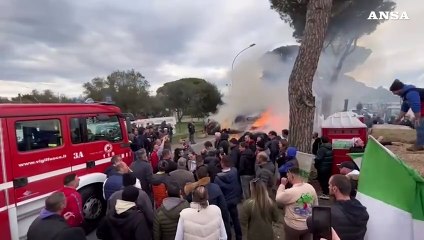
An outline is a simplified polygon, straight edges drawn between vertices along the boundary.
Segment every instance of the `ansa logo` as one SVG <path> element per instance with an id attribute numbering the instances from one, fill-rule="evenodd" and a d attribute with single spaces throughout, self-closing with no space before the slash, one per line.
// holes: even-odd
<path id="1" fill-rule="evenodd" d="M 106 153 L 110 153 L 113 151 L 113 147 L 112 144 L 109 143 L 105 145 L 104 150 Z"/>

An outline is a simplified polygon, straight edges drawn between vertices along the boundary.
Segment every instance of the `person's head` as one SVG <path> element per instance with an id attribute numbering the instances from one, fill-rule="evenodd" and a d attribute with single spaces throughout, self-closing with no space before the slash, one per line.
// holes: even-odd
<path id="1" fill-rule="evenodd" d="M 262 152 L 260 153 L 258 153 L 256 159 L 256 163 L 259 165 L 261 165 L 267 162 L 268 160 L 268 155 L 267 157 L 266 153 Z"/>
<path id="2" fill-rule="evenodd" d="M 198 167 L 196 171 L 197 179 L 201 179 L 207 177 L 209 177 L 208 169 L 207 166 L 203 165 L 199 167 Z"/>
<path id="3" fill-rule="evenodd" d="M 257 141 L 256 146 L 259 151 L 261 151 L 265 150 L 265 141 L 261 139 L 262 140 Z"/>
<path id="4" fill-rule="evenodd" d="M 289 130 L 287 129 L 283 129 L 282 132 L 283 137 L 287 137 L 289 134 Z"/>
<path id="5" fill-rule="evenodd" d="M 127 164 L 126 163 L 122 161 L 123 162 L 119 162 L 116 166 L 116 171 L 122 174 L 128 173 L 129 172 L 129 168 Z"/>
<path id="6" fill-rule="evenodd" d="M 330 177 L 329 182 L 329 191 L 330 195 L 335 197 L 336 201 L 337 200 L 349 197 L 351 192 L 351 183 L 349 178 L 344 175 L 338 174 L 337 174 Z"/>
<path id="7" fill-rule="evenodd" d="M 405 84 L 398 79 L 395 79 L 390 87 L 390 91 L 394 94 L 400 96 L 403 94 L 403 89 L 405 85 Z"/>
<path id="8" fill-rule="evenodd" d="M 277 138 L 277 133 L 274 131 L 270 131 L 268 134 L 268 136 L 271 140 L 275 138 L 276 136 Z"/>
<path id="9" fill-rule="evenodd" d="M 178 160 L 177 165 L 178 165 L 178 169 L 185 169 L 186 171 L 187 167 L 187 159 L 186 159 L 182 157 L 181 156 Z"/>
<path id="10" fill-rule="evenodd" d="M 223 169 L 230 168 L 232 164 L 231 163 L 230 157 L 227 155 L 221 155 L 221 159 L 220 162 L 221 166 Z"/>
<path id="11" fill-rule="evenodd" d="M 165 160 L 171 160 L 172 158 L 172 154 L 170 150 L 168 149 L 164 149 L 162 152 L 162 159 Z"/>
<path id="12" fill-rule="evenodd" d="M 303 178 L 301 176 L 300 169 L 296 167 L 292 167 L 294 168 L 289 169 L 287 173 L 287 177 L 288 181 L 292 184 L 294 184 L 298 183 L 303 182 Z"/>
<path id="13" fill-rule="evenodd" d="M 188 156 L 189 160 L 196 160 L 196 156 L 197 156 L 195 152 L 189 152 Z"/>
<path id="14" fill-rule="evenodd" d="M 166 186 L 167 196 L 169 197 L 180 198 L 182 194 L 181 195 L 181 190 L 179 186 L 175 181 L 172 181 L 166 184 Z"/>
<path id="15" fill-rule="evenodd" d="M 330 139 L 326 136 L 322 136 L 321 139 L 321 143 L 325 144 L 323 143 L 329 143 L 330 141 Z"/>
<path id="16" fill-rule="evenodd" d="M 272 205 L 272 201 L 270 197 L 269 196 L 266 184 L 263 180 L 259 178 L 254 178 L 250 183 L 251 199 L 255 202 L 255 207 L 257 207 L 263 219 L 269 219 L 272 217 L 267 213 L 271 212 L 268 210 L 270 209 Z"/>
<path id="17" fill-rule="evenodd" d="M 135 178 L 134 174 L 130 173 L 125 173 L 125 175 L 124 173 L 122 177 L 123 179 L 123 185 L 124 187 L 131 186 L 135 186 L 136 182 L 136 176 Z"/>
<path id="18" fill-rule="evenodd" d="M 177 162 L 179 158 L 183 156 L 184 154 L 184 150 L 181 148 L 176 148 L 174 151 L 174 161 Z"/>
<path id="19" fill-rule="evenodd" d="M 213 145 L 210 141 L 206 141 L 204 144 L 205 149 L 209 149 L 213 147 Z"/>
<path id="20" fill-rule="evenodd" d="M 293 159 L 296 158 L 297 153 L 297 149 L 294 147 L 288 147 L 287 150 L 287 156 L 289 159 Z"/>
<path id="21" fill-rule="evenodd" d="M 285 151 L 288 147 L 288 143 L 287 139 L 281 139 L 279 142 L 279 149 Z"/>
<path id="22" fill-rule="evenodd" d="M 148 161 L 147 153 L 145 149 L 143 148 L 139 149 L 137 152 L 136 150 L 136 154 L 139 160 Z"/>
<path id="23" fill-rule="evenodd" d="M 239 145 L 239 150 L 242 152 L 246 150 L 247 144 L 246 142 L 241 142 Z"/>
<path id="24" fill-rule="evenodd" d="M 229 141 L 230 146 L 233 147 L 238 145 L 239 143 L 236 138 L 231 138 Z"/>
<path id="25" fill-rule="evenodd" d="M 252 139 L 252 135 L 250 134 L 246 134 L 244 138 L 245 142 L 250 142 Z"/>
<path id="26" fill-rule="evenodd" d="M 209 204 L 208 202 L 209 196 L 208 197 L 208 192 L 205 186 L 199 186 L 195 188 L 192 194 L 192 201 L 199 204 L 202 208 L 207 208 Z"/>
<path id="27" fill-rule="evenodd" d="M 132 202 L 136 202 L 138 198 L 139 194 L 139 189 L 133 186 L 128 186 L 126 187 L 125 187 L 122 193 L 122 199 L 123 201 Z"/>
<path id="28" fill-rule="evenodd" d="M 75 188 L 75 189 L 78 188 L 80 180 L 78 176 L 74 173 L 73 173 L 66 175 L 64 178 L 64 186 Z"/>
<path id="29" fill-rule="evenodd" d="M 160 146 L 160 144 L 155 143 L 153 149 L 153 150 L 157 152 L 159 150 Z"/>
<path id="30" fill-rule="evenodd" d="M 313 139 L 317 139 L 319 135 L 318 136 L 318 132 L 314 132 L 312 135 L 312 136 Z"/>
<path id="31" fill-rule="evenodd" d="M 116 155 L 111 158 L 111 162 L 113 166 L 117 166 L 118 163 L 123 161 L 122 157 L 120 155 Z"/>
<path id="32" fill-rule="evenodd" d="M 160 162 L 159 160 L 158 166 L 158 170 L 161 172 L 166 172 L 169 168 L 169 163 L 165 160 L 161 160 Z"/>
<path id="33" fill-rule="evenodd" d="M 53 213 L 61 214 L 63 210 L 66 206 L 66 198 L 63 192 L 55 192 L 46 198 L 45 203 L 45 209 L 50 212 L 55 212 Z"/>
<path id="34" fill-rule="evenodd" d="M 352 161 L 346 161 L 344 162 L 343 162 L 338 166 L 340 171 L 340 174 L 345 175 L 346 175 L 354 170 L 355 170 L 355 163 Z"/>
<path id="35" fill-rule="evenodd" d="M 215 135 L 215 139 L 219 140 L 221 137 L 221 133 L 220 132 L 216 132 Z"/>

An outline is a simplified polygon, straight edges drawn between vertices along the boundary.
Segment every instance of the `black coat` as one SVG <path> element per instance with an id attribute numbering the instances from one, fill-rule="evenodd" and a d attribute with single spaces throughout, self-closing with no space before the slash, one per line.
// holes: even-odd
<path id="1" fill-rule="evenodd" d="M 256 159 L 254 154 L 252 150 L 248 148 L 246 150 L 241 153 L 239 170 L 239 174 L 240 176 L 245 175 L 254 176 L 255 174 L 255 163 Z"/>
<path id="2" fill-rule="evenodd" d="M 66 240 L 70 239 L 75 240 L 86 240 L 85 234 L 82 228 L 73 228 L 69 227 L 64 218 L 56 213 L 51 215 L 43 218 L 41 216 L 35 219 L 33 223 L 31 224 L 27 233 L 27 240 Z"/>
<path id="3" fill-rule="evenodd" d="M 331 171 L 332 167 L 333 158 L 333 154 L 332 147 L 331 143 L 325 143 L 321 145 L 317 152 L 317 154 L 315 160 L 315 167 L 317 170 L 318 171 Z"/>
<path id="4" fill-rule="evenodd" d="M 108 215 L 103 219 L 98 228 L 96 234 L 99 239 L 106 240 L 152 240 L 152 232 L 149 228 L 143 213 L 135 207 L 120 214 L 114 213 Z"/>
<path id="5" fill-rule="evenodd" d="M 369 216 L 365 207 L 356 199 L 354 199 L 347 201 L 337 201 L 331 206 L 331 210 L 332 224 L 334 229 L 342 240 L 363 240 L 367 229 L 367 223 L 369 219 Z"/>

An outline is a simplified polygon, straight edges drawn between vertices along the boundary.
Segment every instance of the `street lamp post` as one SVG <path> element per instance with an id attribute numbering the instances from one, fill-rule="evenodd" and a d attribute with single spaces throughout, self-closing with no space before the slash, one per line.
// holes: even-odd
<path id="1" fill-rule="evenodd" d="M 240 51 L 234 58 L 232 64 L 232 72 L 234 69 L 234 64 L 238 56 L 243 52 L 252 47 L 256 45 L 257 44 L 253 43 L 252 44 Z"/>
<path id="2" fill-rule="evenodd" d="M 234 58 L 232 62 L 232 66 L 231 66 L 232 68 L 232 72 L 234 69 L 234 64 L 238 56 L 243 52 L 250 48 L 255 46 L 257 44 L 253 43 L 251 44 L 247 47 L 240 51 Z M 233 84 L 233 79 L 231 77 L 231 88 Z"/>

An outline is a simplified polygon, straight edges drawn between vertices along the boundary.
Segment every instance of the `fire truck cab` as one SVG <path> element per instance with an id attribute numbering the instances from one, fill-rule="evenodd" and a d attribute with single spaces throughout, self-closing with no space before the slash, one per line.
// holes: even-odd
<path id="1" fill-rule="evenodd" d="M 121 155 L 125 162 L 130 163 L 133 158 L 129 145 L 127 124 L 125 118 L 118 107 L 105 104 L 0 104 L 0 231 L 2 235 L 1 239 L 25 239 L 28 228 L 44 206 L 45 198 L 55 191 L 63 187 L 63 177 L 72 172 L 76 173 L 80 179 L 79 191 L 83 200 L 83 213 L 87 223 L 95 225 L 105 213 L 105 204 L 102 192 L 102 187 L 106 177 L 104 171 L 109 166 L 112 156 Z"/>

